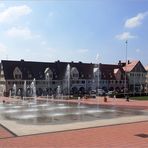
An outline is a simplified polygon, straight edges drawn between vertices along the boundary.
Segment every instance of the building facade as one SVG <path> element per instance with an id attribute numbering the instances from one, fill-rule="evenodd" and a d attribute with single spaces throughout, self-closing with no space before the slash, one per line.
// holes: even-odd
<path id="1" fill-rule="evenodd" d="M 3 67 L 1 63 L 0 64 L 0 96 L 4 95 L 5 87 L 5 80 L 4 76 Z"/>
<path id="2" fill-rule="evenodd" d="M 146 79 L 145 83 L 146 83 L 145 87 L 145 91 L 147 95 L 148 93 L 148 66 L 145 67 L 146 73 Z"/>
<path id="3" fill-rule="evenodd" d="M 145 89 L 146 82 L 145 84 L 146 78 L 146 71 L 144 67 L 140 61 L 128 61 L 126 65 L 124 63 L 123 68 L 127 75 L 128 79 L 128 89 L 130 92 L 131 93 L 136 94 L 134 93 L 141 94 L 139 93 L 144 93 Z"/>
<path id="4" fill-rule="evenodd" d="M 91 90 L 103 89 L 106 91 L 111 90 L 115 90 L 119 92 L 123 92 L 125 84 L 125 73 L 122 65 L 118 64 L 117 65 L 103 64 L 84 63 L 80 62 L 77 63 L 73 62 L 62 62 L 58 61 L 51 63 L 45 62 L 41 62 L 23 61 L 25 60 L 17 61 L 13 61 L 3 60 L 2 62 L 5 80 L 6 90 L 7 96 L 11 90 L 12 91 L 14 84 L 16 85 L 16 91 L 18 94 L 23 93 L 24 85 L 25 84 L 26 84 L 26 88 L 29 95 L 30 89 L 30 85 L 35 78 L 35 82 L 37 95 L 50 95 L 55 94 L 57 93 L 57 89 L 60 88 L 60 92 L 64 95 L 71 94 L 79 94 L 90 93 Z M 126 84 L 128 84 L 127 79 L 126 80 Z"/>

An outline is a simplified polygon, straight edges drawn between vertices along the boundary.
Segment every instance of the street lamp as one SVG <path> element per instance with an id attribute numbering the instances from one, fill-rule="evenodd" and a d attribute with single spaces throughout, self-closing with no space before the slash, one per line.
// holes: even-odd
<path id="1" fill-rule="evenodd" d="M 99 58 L 99 54 L 97 54 L 96 57 L 97 69 L 97 87 L 95 87 L 99 89 L 100 85 L 99 87 L 100 79 L 100 71 Z M 97 94 L 97 89 L 96 92 Z"/>
<path id="2" fill-rule="evenodd" d="M 124 90 L 124 96 L 126 96 L 127 88 L 127 78 L 126 74 L 127 68 L 127 51 L 128 41 L 126 39 L 125 45 L 126 49 L 125 54 L 125 81 L 124 85 L 125 83 Z"/>

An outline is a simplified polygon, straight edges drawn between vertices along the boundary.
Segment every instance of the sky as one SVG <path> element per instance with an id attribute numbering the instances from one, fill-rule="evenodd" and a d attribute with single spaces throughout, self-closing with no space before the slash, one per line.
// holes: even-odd
<path id="1" fill-rule="evenodd" d="M 0 0 L 0 60 L 19 60 L 23 59 L 27 61 L 32 61 L 53 62 L 58 60 L 68 62 L 74 61 L 75 62 L 97 63 L 112 64 L 116 64 L 119 60 L 126 61 L 126 40 L 128 41 L 127 46 L 127 60 L 140 60 L 144 66 L 148 64 L 148 22 L 148 0 L 29 0 L 12 0 L 14 1 L 6 0 L 4 1 Z"/>

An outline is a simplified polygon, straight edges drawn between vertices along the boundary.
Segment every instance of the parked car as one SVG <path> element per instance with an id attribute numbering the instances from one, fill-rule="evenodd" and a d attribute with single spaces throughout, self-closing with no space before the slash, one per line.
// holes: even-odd
<path id="1" fill-rule="evenodd" d="M 117 94 L 116 93 L 115 91 L 108 91 L 107 94 L 107 96 L 112 97 Z"/>
<path id="2" fill-rule="evenodd" d="M 105 95 L 105 91 L 102 89 L 98 89 L 97 91 L 97 95 L 101 96 Z"/>
<path id="3" fill-rule="evenodd" d="M 90 97 L 95 98 L 96 98 L 96 90 L 91 90 L 90 95 Z"/>

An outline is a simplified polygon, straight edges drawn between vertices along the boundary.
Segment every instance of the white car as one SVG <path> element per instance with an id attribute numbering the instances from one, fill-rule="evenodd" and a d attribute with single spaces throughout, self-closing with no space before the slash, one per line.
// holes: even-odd
<path id="1" fill-rule="evenodd" d="M 105 95 L 105 91 L 102 89 L 98 89 L 97 91 L 97 95 L 101 96 Z"/>
<path id="2" fill-rule="evenodd" d="M 90 93 L 90 95 L 92 98 L 96 98 L 96 90 L 92 90 Z"/>

